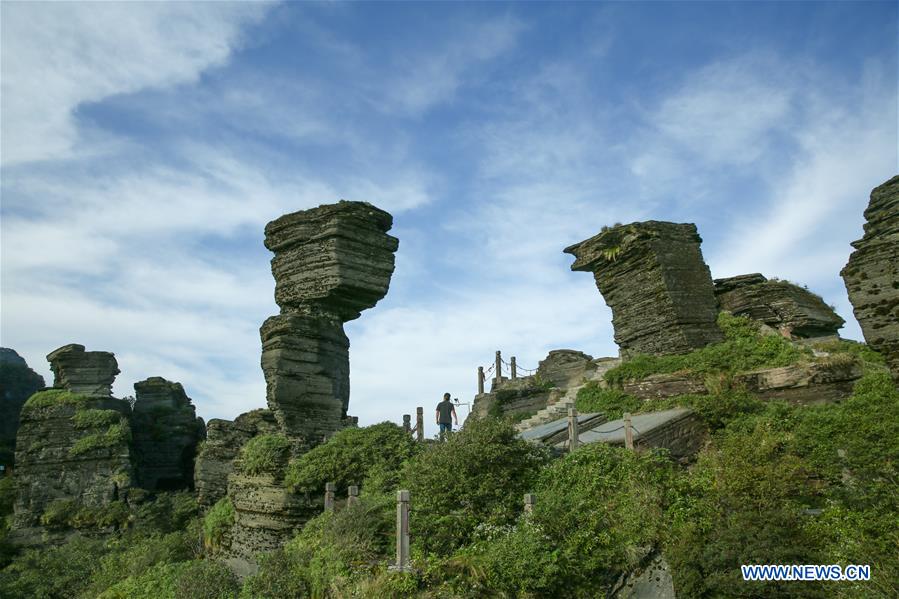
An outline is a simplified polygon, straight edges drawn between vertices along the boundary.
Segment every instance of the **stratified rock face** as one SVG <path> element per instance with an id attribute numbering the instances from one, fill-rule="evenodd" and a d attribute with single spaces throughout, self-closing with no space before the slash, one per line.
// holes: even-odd
<path id="1" fill-rule="evenodd" d="M 851 255 L 847 264 L 841 271 L 855 315 L 862 329 L 866 342 L 873 348 L 884 355 L 894 377 L 899 381 L 899 174 L 871 191 L 869 204 L 864 214 L 867 221 L 864 227 L 864 236 L 851 244 L 857 249 Z"/>
<path id="2" fill-rule="evenodd" d="M 211 419 L 207 425 L 206 440 L 197 456 L 195 467 L 194 477 L 198 503 L 205 507 L 210 507 L 227 494 L 228 477 L 233 469 L 233 462 L 243 445 L 256 435 L 279 432 L 279 425 L 270 410 L 255 410 L 238 416 L 234 421 Z"/>
<path id="3" fill-rule="evenodd" d="M 44 532 L 42 518 L 54 502 L 67 502 L 72 511 L 83 508 L 103 509 L 112 502 L 123 498 L 132 481 L 132 469 L 129 449 L 128 402 L 112 398 L 93 398 L 68 394 L 60 390 L 48 390 L 35 395 L 23 406 L 16 448 L 17 497 L 15 502 L 12 540 L 25 546 L 40 543 Z M 56 522 L 57 527 L 66 523 Z"/>
<path id="4" fill-rule="evenodd" d="M 593 272 L 597 286 L 613 314 L 614 337 L 624 356 L 635 353 L 658 354 L 683 353 L 724 339 L 716 323 L 718 311 L 710 272 L 703 259 L 700 247 L 701 239 L 694 225 L 654 221 L 647 221 L 609 228 L 589 239 L 566 248 L 565 252 L 576 256 L 571 270 Z"/>
<path id="5" fill-rule="evenodd" d="M 188 489 L 193 487 L 193 472 L 196 447 L 205 436 L 205 426 L 196 416 L 195 409 L 180 383 L 168 381 L 158 376 L 134 384 L 136 400 L 133 407 L 132 422 L 133 443 L 136 465 L 137 482 L 141 487 L 150 491 Z"/>
<path id="6" fill-rule="evenodd" d="M 74 344 L 68 344 L 50 353 L 47 357 L 54 375 L 54 387 L 67 389 L 75 393 L 93 397 L 110 397 L 112 384 L 119 371 L 114 353 L 98 351 L 86 352 L 84 345 Z"/>
<path id="7" fill-rule="evenodd" d="M 810 338 L 836 335 L 845 321 L 817 295 L 803 288 L 786 281 L 770 280 L 758 273 L 714 280 L 715 292 L 721 310 L 726 310 L 735 315 L 744 315 L 748 317 L 796 338 Z"/>
<path id="8" fill-rule="evenodd" d="M 584 379 L 589 377 L 596 369 L 596 365 L 593 361 L 593 357 L 579 351 L 564 349 L 550 351 L 546 358 L 538 364 L 537 375 L 544 381 L 551 383 L 555 387 L 565 388 L 582 384 Z"/>
<path id="9" fill-rule="evenodd" d="M 267 319 L 261 329 L 263 351 L 261 362 L 267 385 L 267 401 L 282 427 L 294 437 L 302 437 L 310 444 L 316 444 L 342 427 L 342 420 L 346 415 L 349 398 L 349 341 L 344 333 L 342 323 L 328 318 L 299 315 L 279 315 Z"/>
<path id="10" fill-rule="evenodd" d="M 17 354 L 14 350 L 6 348 L 0 348 L 0 463 L 8 468 L 13 465 L 16 434 L 19 426 L 19 416 L 22 405 L 34 393 L 44 388 L 44 379 L 29 367 L 24 359 Z"/>
<path id="11" fill-rule="evenodd" d="M 359 317 L 362 310 L 372 307 L 386 294 L 394 267 L 394 254 L 399 241 L 386 233 L 392 225 L 392 216 L 366 202 L 341 202 L 283 216 L 266 225 L 266 247 L 273 251 L 272 270 L 276 282 L 275 297 L 282 314 L 268 319 L 260 330 L 263 349 L 261 363 L 267 383 L 267 401 L 284 432 L 306 447 L 313 446 L 344 426 L 349 397 L 349 342 L 343 330 L 343 323 Z"/>
<path id="12" fill-rule="evenodd" d="M 373 307 L 387 292 L 394 265 L 394 256 L 399 240 L 385 233 L 392 227 L 392 215 L 367 203 L 342 201 L 338 203 L 285 215 L 269 223 L 265 229 L 265 246 L 276 254 L 272 261 L 272 270 L 276 281 L 275 300 L 284 312 L 314 313 L 318 310 L 338 316 L 343 322 L 360 317 L 360 311 Z"/>

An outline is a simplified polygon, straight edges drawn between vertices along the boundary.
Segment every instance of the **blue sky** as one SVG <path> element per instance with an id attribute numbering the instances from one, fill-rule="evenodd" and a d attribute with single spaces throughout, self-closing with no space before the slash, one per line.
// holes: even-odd
<path id="1" fill-rule="evenodd" d="M 346 328 L 351 341 L 351 411 L 364 423 L 391 420 L 436 402 L 445 389 L 464 400 L 474 395 L 476 366 L 489 364 L 496 348 L 531 368 L 553 348 L 577 348 L 595 356 L 616 355 L 609 314 L 589 274 L 569 272 L 571 258 L 560 251 L 611 223 L 653 219 L 697 223 L 713 277 L 759 272 L 807 284 L 848 320 L 843 336 L 861 339 L 839 273 L 861 232 L 868 193 L 897 171 L 897 3 L 422 3 L 416 4 L 2 3 L 2 321 L 2 345 L 14 348 L 50 381 L 45 354 L 70 341 L 116 353 L 121 369 L 114 391 L 128 396 L 135 381 L 157 375 L 182 382 L 204 418 L 229 417 L 265 405 L 258 328 L 276 310 L 263 225 L 284 213 L 344 199 L 369 201 L 393 213 L 400 249 L 389 295 Z"/>

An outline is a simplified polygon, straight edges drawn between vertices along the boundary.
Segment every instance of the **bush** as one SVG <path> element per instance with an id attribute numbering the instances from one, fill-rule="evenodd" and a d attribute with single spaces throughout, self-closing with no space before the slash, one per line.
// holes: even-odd
<path id="1" fill-rule="evenodd" d="M 300 559 L 281 548 L 271 552 L 260 555 L 258 561 L 259 569 L 257 573 L 247 577 L 244 581 L 240 594 L 240 599 L 302 599 L 310 596 L 304 568 Z"/>
<path id="2" fill-rule="evenodd" d="M 417 532 L 413 542 L 422 550 L 447 555 L 470 541 L 475 528 L 482 523 L 498 525 L 513 523 L 520 512 L 523 493 L 531 491 L 539 469 L 549 460 L 546 451 L 519 439 L 509 424 L 495 419 L 472 420 L 467 421 L 462 431 L 450 436 L 446 442 L 433 444 L 409 461 L 402 476 L 412 498 L 412 528 Z"/>
<path id="3" fill-rule="evenodd" d="M 726 312 L 720 312 L 717 323 L 725 335 L 725 340 L 685 354 L 660 356 L 636 355 L 604 375 L 605 380 L 611 384 L 619 385 L 627 380 L 641 380 L 652 374 L 683 372 L 702 376 L 721 373 L 732 374 L 762 368 L 770 368 L 790 365 L 810 354 L 779 335 L 761 335 L 757 324 L 746 317 L 732 315 Z"/>
<path id="4" fill-rule="evenodd" d="M 96 599 L 174 599 L 180 577 L 186 571 L 190 564 L 189 562 L 178 562 L 176 563 L 158 563 L 142 573 L 125 579 L 98 595 Z"/>
<path id="5" fill-rule="evenodd" d="M 54 599 L 69 599 L 80 595 L 90 581 L 91 575 L 97 567 L 100 559 L 107 551 L 102 541 L 80 537 L 76 537 L 64 545 L 37 550 L 33 549 L 24 551 L 0 572 L 0 597 Z"/>
<path id="6" fill-rule="evenodd" d="M 180 531 L 184 531 L 197 517 L 199 510 L 194 494 L 187 491 L 177 492 L 159 493 L 153 501 L 140 504 L 135 510 L 135 529 L 140 532 L 149 533 L 166 533 Z"/>
<path id="7" fill-rule="evenodd" d="M 278 476 L 282 473 L 288 458 L 290 449 L 290 442 L 285 435 L 278 434 L 264 434 L 251 438 L 241 449 L 237 463 L 241 472 L 251 475 L 257 475 L 266 473 Z"/>
<path id="8" fill-rule="evenodd" d="M 224 497 L 211 507 L 204 517 L 203 522 L 204 543 L 206 547 L 214 551 L 220 548 L 224 537 L 234 523 L 234 509 L 230 498 Z"/>
<path id="9" fill-rule="evenodd" d="M 579 413 L 601 412 L 605 414 L 608 420 L 620 419 L 626 411 L 634 413 L 640 410 L 644 402 L 617 389 L 602 389 L 597 381 L 589 381 L 577 393 L 575 406 Z"/>
<path id="10" fill-rule="evenodd" d="M 232 599 L 237 597 L 239 586 L 237 578 L 229 568 L 221 563 L 209 560 L 199 560 L 190 562 L 181 572 L 176 581 L 174 599 Z"/>
<path id="11" fill-rule="evenodd" d="M 99 560 L 99 565 L 91 579 L 91 584 L 84 596 L 95 597 L 107 591 L 116 593 L 121 591 L 123 584 L 129 588 L 148 571 L 158 566 L 187 561 L 196 557 L 192 541 L 193 531 L 182 531 L 165 534 L 154 533 L 148 536 L 137 534 L 127 534 L 109 541 L 107 545 L 108 553 Z M 132 582 L 124 583 L 128 578 Z"/>
<path id="12" fill-rule="evenodd" d="M 364 428 L 349 428 L 339 431 L 325 443 L 316 447 L 291 462 L 284 481 L 296 490 L 314 493 L 322 493 L 326 482 L 335 482 L 339 493 L 351 485 L 361 485 L 366 491 L 383 492 L 395 489 L 402 466 L 416 451 L 417 446 L 411 435 L 395 424 L 385 422 Z M 370 480 L 373 474 L 378 475 Z M 376 485 L 368 484 L 375 481 Z"/>

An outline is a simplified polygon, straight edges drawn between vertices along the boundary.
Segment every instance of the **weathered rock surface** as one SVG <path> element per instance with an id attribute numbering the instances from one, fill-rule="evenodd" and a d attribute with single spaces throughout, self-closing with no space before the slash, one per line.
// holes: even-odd
<path id="1" fill-rule="evenodd" d="M 14 454 L 16 434 L 19 426 L 19 416 L 22 405 L 34 393 L 45 387 L 44 379 L 28 366 L 25 360 L 12 349 L 0 348 L 0 464 L 8 468 L 14 465 Z"/>
<path id="2" fill-rule="evenodd" d="M 276 281 L 275 299 L 282 311 L 315 314 L 319 311 L 337 316 L 343 322 L 358 318 L 361 311 L 373 307 L 387 292 L 394 265 L 394 255 L 399 241 L 386 233 L 392 226 L 392 215 L 367 203 L 342 201 L 338 203 L 285 215 L 269 223 L 265 229 L 265 246 L 276 254 L 272 261 L 272 271 Z"/>
<path id="3" fill-rule="evenodd" d="M 281 315 L 269 318 L 260 329 L 263 350 L 261 364 L 267 383 L 267 402 L 285 433 L 299 441 L 299 446 L 311 447 L 345 425 L 349 398 L 349 342 L 343 330 L 343 323 L 359 317 L 361 311 L 372 307 L 386 294 L 394 267 L 394 255 L 399 241 L 386 233 L 392 227 L 392 216 L 366 202 L 341 202 L 283 216 L 266 225 L 265 246 L 273 251 L 272 272 L 276 281 L 275 298 L 281 309 Z"/>
<path id="4" fill-rule="evenodd" d="M 863 238 L 852 243 L 855 249 L 841 273 L 845 283 L 855 316 L 860 325 L 867 344 L 885 356 L 888 365 L 895 379 L 899 380 L 899 174 L 872 190 L 868 206 L 864 213 L 866 220 Z"/>
<path id="5" fill-rule="evenodd" d="M 291 314 L 269 317 L 261 328 L 262 346 L 261 366 L 267 383 L 267 403 L 281 425 L 293 437 L 302 438 L 307 445 L 317 444 L 342 427 L 349 401 L 349 341 L 344 333 L 342 322 L 330 318 Z"/>
<path id="6" fill-rule="evenodd" d="M 74 401 L 51 401 L 31 407 L 27 403 L 22 412 L 16 447 L 16 462 L 17 494 L 14 511 L 12 541 L 25 546 L 43 542 L 45 530 L 41 519 L 54 502 L 70 502 L 74 509 L 87 508 L 101 510 L 112 502 L 123 498 L 133 479 L 129 444 L 128 425 L 129 403 L 115 398 L 91 398 L 82 396 Z"/>
<path id="7" fill-rule="evenodd" d="M 195 487 L 198 502 L 201 506 L 210 507 L 227 494 L 228 476 L 233 472 L 233 463 L 243 445 L 256 435 L 279 432 L 279 426 L 272 412 L 263 408 L 240 415 L 233 421 L 212 418 L 207 425 L 206 439 L 196 458 L 194 474 Z"/>
<path id="8" fill-rule="evenodd" d="M 540 379 L 549 383 L 554 387 L 565 388 L 582 384 L 584 380 L 590 378 L 596 368 L 593 357 L 582 352 L 568 349 L 550 350 L 547 357 L 538 363 L 537 374 Z"/>
<path id="9" fill-rule="evenodd" d="M 86 352 L 84 345 L 74 344 L 68 344 L 50 353 L 47 357 L 54 375 L 54 387 L 67 389 L 75 393 L 95 397 L 110 397 L 112 385 L 116 376 L 119 372 L 117 362 L 113 353 L 100 351 Z"/>
<path id="10" fill-rule="evenodd" d="M 721 310 L 726 310 L 735 315 L 744 315 L 794 338 L 810 338 L 836 335 L 845 321 L 817 295 L 788 281 L 770 280 L 758 273 L 714 280 L 715 292 Z"/>
<path id="11" fill-rule="evenodd" d="M 136 400 L 133 407 L 132 422 L 133 443 L 137 481 L 142 488 L 152 491 L 166 491 L 192 488 L 194 461 L 197 445 L 205 436 L 205 427 L 201 419 L 196 418 L 195 408 L 180 383 L 168 381 L 160 377 L 152 377 L 134 384 Z"/>
<path id="12" fill-rule="evenodd" d="M 589 239 L 566 248 L 565 252 L 576 256 L 571 270 L 593 272 L 597 286 L 613 314 L 614 338 L 624 356 L 636 353 L 659 354 L 683 353 L 724 339 L 716 323 L 718 310 L 709 269 L 704 262 L 700 248 L 701 239 L 694 224 L 647 221 L 609 228 Z"/>

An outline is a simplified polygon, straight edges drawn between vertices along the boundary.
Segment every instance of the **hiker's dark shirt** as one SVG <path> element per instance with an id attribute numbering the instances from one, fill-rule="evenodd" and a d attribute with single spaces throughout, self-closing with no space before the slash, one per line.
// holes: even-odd
<path id="1" fill-rule="evenodd" d="M 452 423 L 452 414 L 454 407 L 452 403 L 448 400 L 444 400 L 437 405 L 437 410 L 439 414 L 438 422 L 448 424 Z"/>

